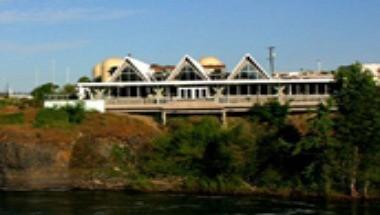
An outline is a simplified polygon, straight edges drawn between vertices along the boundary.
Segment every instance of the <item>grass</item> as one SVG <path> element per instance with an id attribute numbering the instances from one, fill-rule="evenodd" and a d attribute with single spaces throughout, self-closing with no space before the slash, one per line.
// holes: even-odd
<path id="1" fill-rule="evenodd" d="M 23 124 L 25 120 L 24 114 L 25 113 L 20 112 L 16 113 L 4 114 L 0 115 L 0 125 L 8 125 L 19 124 Z"/>

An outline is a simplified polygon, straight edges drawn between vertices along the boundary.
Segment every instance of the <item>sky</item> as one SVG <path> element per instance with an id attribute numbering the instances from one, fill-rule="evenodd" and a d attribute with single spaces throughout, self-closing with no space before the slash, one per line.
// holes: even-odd
<path id="1" fill-rule="evenodd" d="M 176 65 L 183 55 L 188 54 L 197 59 L 203 56 L 218 56 L 231 70 L 245 53 L 251 53 L 264 68 L 268 69 L 268 46 L 276 46 L 276 71 L 293 71 L 303 69 L 316 69 L 319 60 L 323 69 L 329 70 L 358 61 L 365 63 L 380 63 L 380 0 L 374 0 L 154 0 L 0 0 L 0 92 L 9 86 L 16 91 L 27 92 L 42 83 L 54 81 L 59 84 L 76 81 L 80 76 L 91 76 L 92 67 L 106 58 L 116 56 L 122 57 L 129 54 L 148 63 L 171 64 Z"/>

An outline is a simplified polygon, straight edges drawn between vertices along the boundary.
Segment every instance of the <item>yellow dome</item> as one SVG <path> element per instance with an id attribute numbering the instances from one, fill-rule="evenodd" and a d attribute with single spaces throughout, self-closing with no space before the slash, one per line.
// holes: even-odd
<path id="1" fill-rule="evenodd" d="M 93 77 L 95 79 L 101 77 L 102 73 L 102 65 L 99 63 L 95 65 L 92 71 Z"/>
<path id="2" fill-rule="evenodd" d="M 225 66 L 224 63 L 217 58 L 212 56 L 207 56 L 209 57 L 204 57 L 200 59 L 200 64 L 203 66 Z"/>
<path id="3" fill-rule="evenodd" d="M 108 81 L 111 77 L 110 70 L 115 67 L 117 67 L 123 63 L 124 61 L 124 59 L 120 58 L 108 58 L 102 62 L 101 70 L 102 78 L 102 82 L 104 82 Z"/>

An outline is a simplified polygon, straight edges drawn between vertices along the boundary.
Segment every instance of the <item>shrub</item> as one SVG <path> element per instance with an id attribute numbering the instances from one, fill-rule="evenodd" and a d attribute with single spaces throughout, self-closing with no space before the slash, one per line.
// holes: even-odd
<path id="1" fill-rule="evenodd" d="M 63 108 L 62 109 L 67 112 L 69 120 L 70 123 L 74 124 L 78 124 L 82 122 L 85 118 L 85 110 L 83 104 L 78 104 L 74 106 L 70 105 L 69 105 Z"/>
<path id="2" fill-rule="evenodd" d="M 70 105 L 60 108 L 49 108 L 41 109 L 37 114 L 34 124 L 35 127 L 63 127 L 67 126 L 71 124 L 80 124 L 85 118 L 85 112 L 84 108 L 82 104 L 79 104 L 74 106 Z"/>
<path id="3" fill-rule="evenodd" d="M 20 112 L 18 113 L 14 113 L 10 114 L 0 115 L 0 123 L 1 125 L 10 124 L 20 124 L 24 123 L 24 114 Z"/>
<path id="4" fill-rule="evenodd" d="M 69 125 L 69 114 L 63 109 L 47 108 L 45 108 L 40 110 L 37 114 L 34 122 L 34 126 L 37 127 L 65 127 Z"/>

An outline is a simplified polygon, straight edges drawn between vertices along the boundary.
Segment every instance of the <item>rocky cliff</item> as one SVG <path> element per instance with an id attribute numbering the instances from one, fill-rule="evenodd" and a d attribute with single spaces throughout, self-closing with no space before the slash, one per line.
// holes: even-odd
<path id="1" fill-rule="evenodd" d="M 130 182 L 125 174 L 129 172 L 133 173 L 133 159 L 129 162 L 123 162 L 131 165 L 119 165 L 120 156 L 120 150 L 133 154 L 137 154 L 148 147 L 151 141 L 160 131 L 156 123 L 149 118 L 107 114 L 103 115 L 93 113 L 80 125 L 67 128 L 43 129 L 35 128 L 27 123 L 22 125 L 4 126 L 0 127 L 0 189 L 5 190 L 57 190 L 80 189 L 119 189 L 127 187 Z"/>

